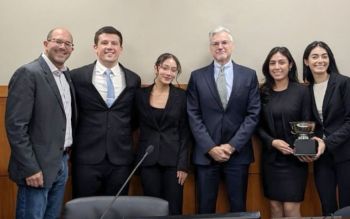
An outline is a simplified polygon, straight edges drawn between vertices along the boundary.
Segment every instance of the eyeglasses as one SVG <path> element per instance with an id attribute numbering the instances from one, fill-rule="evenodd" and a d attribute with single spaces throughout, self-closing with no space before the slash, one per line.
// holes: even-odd
<path id="1" fill-rule="evenodd" d="M 160 68 L 165 71 L 169 71 L 169 70 L 173 73 L 178 73 L 178 71 L 177 67 L 172 67 L 165 65 L 159 65 Z"/>
<path id="2" fill-rule="evenodd" d="M 211 46 L 218 47 L 221 43 L 222 46 L 226 46 L 232 41 L 228 41 L 224 40 L 226 41 L 222 41 L 212 42 L 210 44 Z"/>
<path id="3" fill-rule="evenodd" d="M 74 44 L 68 41 L 64 41 L 59 39 L 48 39 L 47 41 L 56 43 L 57 45 L 62 46 L 60 45 L 64 44 L 66 48 L 73 48 L 74 46 Z"/>

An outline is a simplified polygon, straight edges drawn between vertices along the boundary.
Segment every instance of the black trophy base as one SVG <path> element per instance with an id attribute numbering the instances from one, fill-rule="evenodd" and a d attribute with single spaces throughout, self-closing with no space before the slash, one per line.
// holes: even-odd
<path id="1" fill-rule="evenodd" d="M 303 155 L 311 156 L 315 156 L 317 153 L 318 144 L 316 140 L 312 139 L 296 139 L 294 142 L 294 155 L 299 156 L 305 156 Z"/>

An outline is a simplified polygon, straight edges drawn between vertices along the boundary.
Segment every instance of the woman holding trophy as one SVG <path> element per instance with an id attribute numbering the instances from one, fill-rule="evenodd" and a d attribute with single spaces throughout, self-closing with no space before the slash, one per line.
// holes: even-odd
<path id="1" fill-rule="evenodd" d="M 323 215 L 330 215 L 338 209 L 336 189 L 338 186 L 339 208 L 350 206 L 350 109 L 350 78 L 344 76 L 339 73 L 333 53 L 327 44 L 321 41 L 314 41 L 306 47 L 303 57 L 303 78 L 309 85 L 311 96 L 312 110 L 316 123 L 316 135 L 324 139 L 326 147 L 325 153 L 314 163 L 314 173 L 316 186 L 321 200 Z"/>
<path id="2" fill-rule="evenodd" d="M 275 47 L 269 53 L 263 65 L 262 70 L 265 77 L 265 81 L 261 88 L 261 99 L 262 105 L 261 118 L 258 133 L 262 140 L 263 146 L 262 161 L 263 185 L 265 197 L 270 198 L 270 203 L 271 217 L 300 217 L 300 204 L 302 200 L 303 202 L 308 172 L 308 167 L 307 163 L 302 161 L 312 161 L 311 157 L 298 157 L 294 156 L 293 144 L 295 137 L 291 132 L 290 122 L 299 121 L 310 121 L 312 117 L 311 110 L 311 98 L 307 87 L 298 83 L 297 68 L 294 60 L 289 50 L 285 47 Z M 317 137 L 317 141 L 322 145 L 322 140 Z M 316 157 L 321 156 L 318 153 Z"/>

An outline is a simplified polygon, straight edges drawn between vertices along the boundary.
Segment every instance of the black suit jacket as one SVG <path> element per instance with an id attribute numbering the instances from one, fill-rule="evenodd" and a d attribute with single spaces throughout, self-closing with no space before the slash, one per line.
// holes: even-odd
<path id="1" fill-rule="evenodd" d="M 120 66 L 125 75 L 126 87 L 118 97 L 110 108 L 109 108 L 93 84 L 92 79 L 95 63 L 93 63 L 71 71 L 71 75 L 76 91 L 78 110 L 78 122 L 72 154 L 73 161 L 82 164 L 96 164 L 102 161 L 106 155 L 113 164 L 118 165 L 128 165 L 133 162 L 132 139 L 132 127 L 134 111 L 134 98 L 136 89 L 140 87 L 141 80 L 137 74 L 127 69 L 120 64 Z"/>
<path id="2" fill-rule="evenodd" d="M 44 172 L 43 173 L 45 187 L 50 187 L 54 181 L 61 166 L 65 138 L 66 124 L 66 119 L 62 101 L 58 88 L 53 75 L 45 60 L 40 56 L 38 59 L 21 67 L 15 72 L 10 81 L 6 109 L 5 119 L 7 135 L 11 148 L 11 153 L 9 165 L 9 175 L 12 180 L 21 185 L 25 185 L 25 178 L 30 176 L 40 171 Z M 72 128 L 74 128 L 76 114 L 75 95 L 72 83 L 69 74 L 65 73 L 66 78 L 71 88 L 72 106 Z"/>
<path id="3" fill-rule="evenodd" d="M 147 157 L 143 163 L 144 166 L 159 164 L 163 166 L 177 167 L 178 170 L 187 170 L 189 165 L 189 152 L 190 132 L 187 118 L 186 105 L 186 95 L 185 91 L 170 84 L 170 90 L 169 97 L 160 122 L 158 123 L 152 111 L 149 101 L 153 85 L 148 87 L 137 90 L 136 101 L 140 125 L 140 133 L 138 155 L 139 160 L 145 152 L 146 148 L 150 145 L 154 145 L 154 151 Z"/>
<path id="4" fill-rule="evenodd" d="M 325 95 L 323 102 L 322 115 L 323 113 L 323 123 L 322 123 L 317 111 L 314 95 L 313 88 L 310 84 L 310 91 L 312 95 L 312 102 L 313 114 L 317 123 L 316 124 L 316 133 L 319 137 L 326 136 L 325 142 L 327 151 L 334 155 L 335 162 L 341 162 L 350 159 L 350 78 L 342 75 L 334 73 L 330 75 Z"/>

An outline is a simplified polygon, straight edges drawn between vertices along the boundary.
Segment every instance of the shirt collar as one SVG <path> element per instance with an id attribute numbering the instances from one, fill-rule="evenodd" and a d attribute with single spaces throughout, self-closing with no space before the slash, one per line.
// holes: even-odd
<path id="1" fill-rule="evenodd" d="M 45 53 L 42 53 L 42 56 L 45 61 L 49 67 L 51 72 L 56 75 L 59 76 L 60 76 L 60 75 L 62 72 L 67 70 L 67 68 L 65 65 L 62 69 L 58 69 L 47 56 Z"/>
<path id="2" fill-rule="evenodd" d="M 232 66 L 232 61 L 231 60 L 222 66 L 224 66 L 224 69 L 232 68 L 233 64 Z M 220 69 L 222 65 L 216 61 L 214 59 L 214 66 L 216 69 Z"/>
<path id="3" fill-rule="evenodd" d="M 95 68 L 96 74 L 100 75 L 105 74 L 103 73 L 107 70 L 107 66 L 106 68 L 98 59 L 96 62 Z M 120 66 L 118 62 L 115 66 L 110 69 L 113 72 L 110 74 L 114 75 L 118 74 L 120 71 Z"/>
<path id="4" fill-rule="evenodd" d="M 223 65 L 224 67 L 224 71 L 226 71 L 228 69 L 232 69 L 233 67 L 232 61 L 230 61 Z M 222 65 L 214 60 L 214 69 L 218 71 L 220 71 L 220 68 L 221 70 Z"/>

